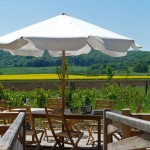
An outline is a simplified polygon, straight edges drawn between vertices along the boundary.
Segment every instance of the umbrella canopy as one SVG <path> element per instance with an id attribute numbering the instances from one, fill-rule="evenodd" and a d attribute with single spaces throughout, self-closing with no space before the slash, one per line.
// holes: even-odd
<path id="1" fill-rule="evenodd" d="M 139 45 L 135 44 L 134 40 L 131 39 L 110 31 L 97 26 L 78 19 L 74 18 L 63 13 L 63 14 L 41 22 L 27 27 L 0 37 L 0 49 L 7 51 L 14 55 L 28 56 L 32 56 L 41 57 L 46 49 L 52 57 L 57 57 L 62 56 L 62 97 L 64 101 L 65 72 L 64 65 L 64 59 L 65 55 L 68 56 L 74 56 L 82 54 L 88 54 L 92 48 L 110 56 L 117 57 L 124 56 L 127 54 L 127 50 L 131 47 L 135 50 L 137 50 L 141 47 Z"/>
<path id="2" fill-rule="evenodd" d="M 141 46 L 136 45 L 132 39 L 123 36 L 107 30 L 92 24 L 86 22 L 72 17 L 64 14 L 52 18 L 30 26 L 0 37 L 0 48 L 10 52 L 15 55 L 34 56 L 38 56 L 38 57 L 42 56 L 45 50 L 49 50 L 50 55 L 56 57 L 62 55 L 60 51 L 65 50 L 67 56 L 74 55 L 87 54 L 92 49 L 98 50 L 108 55 L 116 57 L 124 56 L 127 54 L 127 50 L 131 47 L 136 50 Z"/>

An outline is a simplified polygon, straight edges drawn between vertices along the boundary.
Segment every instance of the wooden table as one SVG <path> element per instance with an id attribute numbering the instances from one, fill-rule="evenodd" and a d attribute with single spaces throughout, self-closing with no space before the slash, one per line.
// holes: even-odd
<path id="1" fill-rule="evenodd" d="M 90 114 L 74 114 L 69 111 L 65 111 L 64 115 L 65 119 L 70 119 L 85 120 L 96 120 L 98 123 L 98 150 L 102 149 L 101 148 L 101 120 L 103 117 L 103 115 L 94 115 L 93 112 Z M 43 108 L 31 108 L 32 115 L 34 119 L 37 118 L 46 118 L 45 109 Z"/>

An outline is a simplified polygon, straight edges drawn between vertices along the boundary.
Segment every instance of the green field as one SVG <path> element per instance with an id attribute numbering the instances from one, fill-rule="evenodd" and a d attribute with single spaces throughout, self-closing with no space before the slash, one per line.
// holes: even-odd
<path id="1" fill-rule="evenodd" d="M 61 68 L 60 66 L 56 67 L 57 66 L 52 66 L 54 67 L 17 67 L 5 68 L 1 68 L 0 70 L 0 74 L 3 75 L 19 74 L 56 74 L 56 72 L 57 68 Z M 83 75 L 84 73 L 86 76 L 86 72 L 88 69 L 88 67 L 77 66 L 73 66 L 69 68 L 69 74 L 79 74 Z M 148 76 L 150 75 L 150 72 L 146 73 L 141 73 L 133 72 L 133 70 L 131 66 L 129 69 L 129 73 L 128 75 L 138 75 L 137 76 L 143 75 L 144 77 L 145 75 Z M 119 71 L 114 72 L 114 75 L 126 75 L 128 74 L 125 73 L 127 72 L 121 71 Z"/>
<path id="2" fill-rule="evenodd" d="M 51 73 L 56 73 L 56 69 L 61 67 L 59 66 L 57 67 L 55 66 L 51 67 L 17 67 L 5 68 L 1 68 L 0 70 L 0 74 L 6 75 L 7 73 L 7 75 L 16 74 L 44 74 L 49 73 L 53 74 Z M 72 71 L 77 72 L 85 71 L 89 68 L 88 67 L 74 66 L 72 66 L 69 70 L 71 73 Z"/>

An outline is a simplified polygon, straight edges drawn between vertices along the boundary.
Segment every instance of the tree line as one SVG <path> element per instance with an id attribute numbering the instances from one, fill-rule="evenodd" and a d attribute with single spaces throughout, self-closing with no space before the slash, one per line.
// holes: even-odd
<path id="1" fill-rule="evenodd" d="M 144 73 L 148 72 L 148 67 L 150 64 L 150 52 L 146 51 L 129 51 L 127 55 L 123 57 L 120 57 L 116 58 L 108 56 L 97 51 L 94 50 L 87 54 L 71 57 L 66 57 L 66 59 L 69 65 L 80 66 L 84 66 L 88 67 L 86 73 L 91 73 L 96 75 L 99 74 L 106 74 L 106 69 L 107 71 L 109 65 L 114 71 L 123 71 L 128 72 L 129 68 L 133 66 L 133 71 L 138 72 Z M 43 57 L 38 57 L 40 58 L 28 56 L 24 57 L 25 56 L 14 56 L 7 52 L 0 50 L 0 64 L 1 68 L 20 67 L 40 67 L 57 66 L 61 66 L 61 60 L 60 56 L 59 58 L 50 57 L 48 53 L 46 52 Z"/>

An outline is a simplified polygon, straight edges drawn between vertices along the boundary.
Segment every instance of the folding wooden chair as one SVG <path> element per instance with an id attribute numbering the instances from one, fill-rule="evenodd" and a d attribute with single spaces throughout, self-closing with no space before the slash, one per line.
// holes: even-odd
<path id="1" fill-rule="evenodd" d="M 0 111 L 0 119 L 1 117 L 0 122 L 0 136 L 3 136 L 10 126 L 11 125 L 8 120 L 14 120 L 17 116 L 19 113 L 13 113 L 13 114 L 8 112 L 4 112 L 5 113 L 9 113 L 6 115 L 7 114 L 3 114 L 3 111 Z"/>
<path id="2" fill-rule="evenodd" d="M 53 109 L 57 110 L 55 109 L 61 109 L 62 107 L 62 98 L 48 98 L 47 100 L 46 107 Z"/>
<path id="3" fill-rule="evenodd" d="M 7 110 L 7 101 L 5 100 L 0 100 L 0 111 L 4 111 Z M 0 123 L 5 124 L 6 124 L 6 119 L 0 119 Z"/>
<path id="4" fill-rule="evenodd" d="M 136 113 L 142 112 L 141 111 L 143 107 L 143 105 L 139 105 L 136 109 Z"/>
<path id="5" fill-rule="evenodd" d="M 137 129 L 133 128 L 129 129 L 131 130 L 130 133 L 131 131 L 131 136 L 136 136 L 141 134 L 141 131 Z M 136 109 L 135 113 L 140 113 L 143 107 L 143 105 L 138 105 Z"/>
<path id="6" fill-rule="evenodd" d="M 4 124 L 5 126 L 6 122 L 6 119 L 4 119 L 0 118 L 0 124 Z M 0 108 L 0 112 L 3 112 L 4 110 L 1 106 Z"/>
<path id="7" fill-rule="evenodd" d="M 114 100 L 103 100 L 97 99 L 95 103 L 95 109 L 97 110 L 100 109 L 98 110 L 108 109 L 113 110 L 114 108 Z"/>
<path id="8" fill-rule="evenodd" d="M 37 150 L 40 149 L 40 144 L 43 137 L 44 131 L 43 129 L 36 129 L 35 123 L 32 116 L 31 110 L 32 109 L 28 106 L 24 107 L 21 107 L 23 108 L 17 107 L 10 107 L 9 110 L 12 111 L 17 111 L 21 112 L 19 111 L 24 111 L 26 112 L 26 144 L 37 144 L 36 150 L 37 148 Z M 27 140 L 28 139 L 30 138 L 27 136 L 31 136 L 31 140 Z"/>
<path id="9" fill-rule="evenodd" d="M 5 100 L 0 100 L 0 108 L 4 110 L 7 110 L 7 101 Z"/>
<path id="10" fill-rule="evenodd" d="M 62 108 L 62 98 L 48 98 L 46 103 L 46 107 L 53 110 L 58 111 L 56 110 L 61 110 Z M 46 137 L 48 143 L 48 138 L 51 137 L 53 137 L 53 135 L 49 134 L 48 133 L 49 130 L 51 133 L 50 128 L 48 124 L 48 120 L 47 119 L 41 122 L 44 124 L 44 141 Z M 55 119 L 55 123 L 59 125 L 57 126 L 60 126 L 61 122 L 56 120 Z M 56 131 L 58 128 L 55 128 Z"/>
<path id="11" fill-rule="evenodd" d="M 95 102 L 95 110 L 102 110 L 106 109 L 113 110 L 114 108 L 114 101 L 112 100 L 103 100 L 97 99 Z M 95 127 L 96 129 L 98 125 L 96 124 L 98 123 L 93 123 L 95 122 L 88 124 L 87 123 L 86 128 L 88 132 L 89 133 L 87 143 L 85 144 L 89 144 L 89 143 L 92 139 L 92 141 L 94 144 L 96 140 L 94 138 L 93 133 L 95 133 L 98 131 L 95 131 Z M 109 124 L 108 130 L 109 134 L 111 134 L 117 131 L 119 129 L 114 126 L 110 125 Z M 117 137 L 114 133 L 114 137 L 118 139 L 118 135 Z M 103 123 L 100 125 L 102 125 L 103 128 Z M 103 120 L 101 121 L 103 122 Z"/>
<path id="12" fill-rule="evenodd" d="M 61 111 L 62 109 L 62 98 L 48 98 L 47 100 L 46 107 L 53 110 L 57 111 Z M 48 130 L 50 134 L 50 129 L 48 125 L 48 121 L 46 120 L 45 120 L 41 122 L 45 123 L 44 124 L 44 134 L 45 132 L 44 137 L 44 141 L 46 137 L 47 142 L 48 140 L 49 142 L 49 137 L 53 137 L 53 135 L 49 134 L 48 135 Z M 73 129 L 71 130 L 76 129 L 78 131 L 80 131 L 77 126 L 76 124 L 78 123 L 78 120 L 68 120 L 68 125 L 69 129 Z M 57 124 L 56 128 L 55 129 L 55 130 L 59 130 L 59 129 L 61 122 L 59 120 L 55 120 L 55 124 Z"/>
<path id="13" fill-rule="evenodd" d="M 53 147 L 52 146 L 52 150 L 55 150 L 56 146 L 58 145 L 60 149 L 63 149 L 63 144 L 68 144 L 72 145 L 72 150 L 76 150 L 77 148 L 77 146 L 79 142 L 83 135 L 83 132 L 73 131 L 74 130 L 69 130 L 67 122 L 69 122 L 64 118 L 64 114 L 60 110 L 58 111 L 52 110 L 46 107 L 45 109 L 46 113 L 46 114 L 50 128 L 54 138 L 56 142 L 55 143 Z M 65 128 L 60 130 L 62 131 L 57 131 L 56 133 L 55 126 L 55 120 L 57 120 L 61 121 L 62 125 L 62 127 L 63 127 Z"/>

